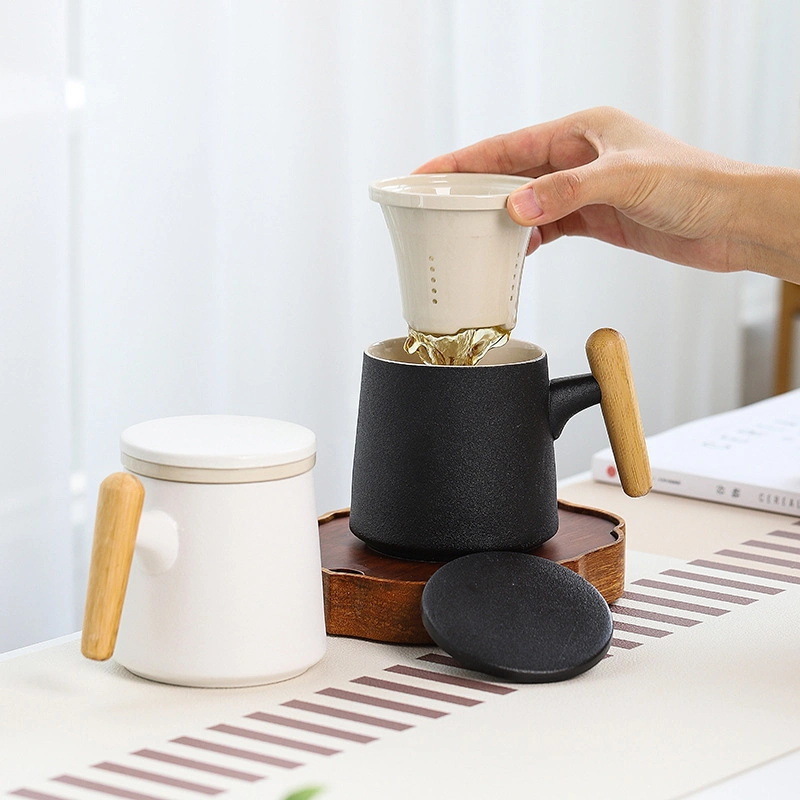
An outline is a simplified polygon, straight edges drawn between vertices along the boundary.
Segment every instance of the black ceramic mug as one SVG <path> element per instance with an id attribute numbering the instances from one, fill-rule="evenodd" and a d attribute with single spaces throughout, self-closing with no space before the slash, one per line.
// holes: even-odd
<path id="1" fill-rule="evenodd" d="M 351 531 L 374 549 L 391 556 L 436 562 L 484 550 L 526 551 L 537 547 L 555 534 L 558 527 L 554 442 L 571 416 L 600 401 L 623 485 L 629 495 L 645 494 L 650 488 L 649 466 L 624 340 L 616 331 L 604 329 L 593 334 L 586 346 L 593 374 L 549 379 L 546 353 L 536 345 L 514 340 L 489 352 L 477 366 L 430 366 L 403 351 L 403 338 L 373 344 L 364 354 L 354 459 L 350 521 Z"/>

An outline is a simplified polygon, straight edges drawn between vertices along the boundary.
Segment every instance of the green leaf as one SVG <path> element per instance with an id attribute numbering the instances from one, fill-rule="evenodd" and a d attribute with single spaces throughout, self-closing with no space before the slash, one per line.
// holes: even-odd
<path id="1" fill-rule="evenodd" d="M 319 793 L 323 791 L 323 787 L 308 787 L 294 792 L 286 797 L 285 800 L 309 800 Z"/>

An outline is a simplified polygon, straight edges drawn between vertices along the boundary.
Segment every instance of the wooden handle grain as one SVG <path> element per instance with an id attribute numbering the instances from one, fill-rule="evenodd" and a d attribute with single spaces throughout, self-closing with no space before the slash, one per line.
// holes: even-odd
<path id="1" fill-rule="evenodd" d="M 144 486 L 133 474 L 119 472 L 109 476 L 100 484 L 83 626 L 81 648 L 84 657 L 96 660 L 106 660 L 113 655 L 144 498 Z"/>
<path id="2" fill-rule="evenodd" d="M 621 484 L 626 494 L 635 497 L 647 494 L 653 485 L 648 454 L 625 339 L 617 331 L 606 328 L 595 331 L 589 338 L 586 345 L 586 352 L 592 373 L 600 386 L 602 394 L 601 407 Z"/>

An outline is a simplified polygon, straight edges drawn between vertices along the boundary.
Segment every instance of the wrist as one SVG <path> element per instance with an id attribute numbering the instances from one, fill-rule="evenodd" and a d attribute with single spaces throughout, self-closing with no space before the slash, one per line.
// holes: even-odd
<path id="1" fill-rule="evenodd" d="M 754 166 L 748 166 L 734 179 L 736 196 L 740 199 L 729 223 L 731 242 L 738 244 L 735 252 L 731 252 L 731 268 L 764 273 L 800 284 L 800 171 L 783 168 Z"/>

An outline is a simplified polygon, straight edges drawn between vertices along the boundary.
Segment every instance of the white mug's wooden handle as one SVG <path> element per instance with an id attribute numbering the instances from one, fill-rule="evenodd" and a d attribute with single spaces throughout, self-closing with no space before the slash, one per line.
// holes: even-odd
<path id="1" fill-rule="evenodd" d="M 602 394 L 601 407 L 622 487 L 626 494 L 636 497 L 647 494 L 652 487 L 652 479 L 645 438 L 626 345 L 624 337 L 615 330 L 604 328 L 594 332 L 587 341 L 586 351 L 591 371 L 600 386 Z"/>
<path id="2" fill-rule="evenodd" d="M 133 474 L 119 472 L 109 476 L 100 484 L 82 634 L 81 651 L 85 657 L 96 660 L 107 660 L 114 651 L 144 497 L 144 486 Z"/>

